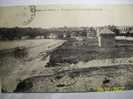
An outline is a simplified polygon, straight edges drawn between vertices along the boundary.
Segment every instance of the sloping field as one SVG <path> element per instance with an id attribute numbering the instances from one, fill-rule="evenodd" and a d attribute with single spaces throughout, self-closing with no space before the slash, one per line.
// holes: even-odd
<path id="1" fill-rule="evenodd" d="M 38 75 L 46 68 L 44 67 L 49 60 L 49 57 L 48 52 L 53 50 L 64 43 L 64 41 L 62 40 L 54 40 L 44 39 L 42 40 L 34 40 L 12 41 L 0 42 L 0 52 L 2 56 L 1 58 L 0 56 L 0 76 L 2 79 L 2 88 L 5 90 L 9 90 L 7 91 L 12 92 L 15 88 L 17 83 L 22 79 L 36 75 Z M 14 57 L 13 53 L 12 51 L 17 47 L 24 47 L 28 53 L 28 55 L 26 57 L 22 58 L 18 57 Z"/>

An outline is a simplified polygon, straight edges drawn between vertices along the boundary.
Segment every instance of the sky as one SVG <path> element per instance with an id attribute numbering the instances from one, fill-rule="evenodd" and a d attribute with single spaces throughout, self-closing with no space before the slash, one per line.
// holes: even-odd
<path id="1" fill-rule="evenodd" d="M 72 27 L 90 26 L 94 26 L 113 25 L 124 26 L 126 25 L 133 26 L 133 5 L 46 5 L 44 6 L 43 5 L 39 6 L 32 7 L 26 6 L 11 6 L 5 7 L 7 6 L 1 7 L 0 8 L 0 27 L 39 27 L 43 28 L 60 27 L 65 27 L 63 26 Z M 33 8 L 37 11 L 35 13 L 31 12 L 31 8 Z"/>

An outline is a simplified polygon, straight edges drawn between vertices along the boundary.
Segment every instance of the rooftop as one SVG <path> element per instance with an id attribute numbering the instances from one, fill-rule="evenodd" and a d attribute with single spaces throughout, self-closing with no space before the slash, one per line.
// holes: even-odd
<path id="1" fill-rule="evenodd" d="M 99 33 L 99 35 L 104 34 L 116 34 L 114 32 L 107 28 L 102 29 Z"/>

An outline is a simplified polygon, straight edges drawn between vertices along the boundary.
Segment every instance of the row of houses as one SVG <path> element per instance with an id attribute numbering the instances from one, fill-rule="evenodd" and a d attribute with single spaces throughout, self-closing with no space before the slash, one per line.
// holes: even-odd
<path id="1" fill-rule="evenodd" d="M 85 38 L 96 37 L 99 33 L 105 29 L 108 29 L 108 27 L 101 27 L 99 28 L 100 27 L 96 28 L 82 29 L 75 29 L 71 30 L 73 29 L 69 30 L 65 29 L 66 30 L 60 30 L 60 31 L 58 30 L 48 31 L 49 33 L 48 32 L 46 36 L 45 33 L 39 34 L 34 37 L 34 38 L 41 39 L 65 39 L 70 38 L 79 39 L 79 40 L 83 38 Z M 133 35 L 133 28 L 130 29 L 129 27 L 116 27 L 119 29 L 120 35 L 124 35 L 127 34 L 130 35 L 128 36 Z"/>
<path id="2" fill-rule="evenodd" d="M 133 34 L 133 28 L 132 28 L 128 26 L 118 26 L 117 28 L 120 32 L 120 34 L 125 34 L 130 33 L 128 34 Z"/>
<path id="3" fill-rule="evenodd" d="M 69 38 L 74 39 L 78 39 L 76 40 L 80 39 L 79 40 L 87 37 L 87 38 L 91 37 L 95 37 L 96 35 L 96 31 L 95 30 L 89 31 L 91 30 L 77 31 L 79 30 L 75 31 L 55 31 L 51 32 L 51 30 L 48 34 L 47 32 L 47 36 L 45 33 L 39 34 L 38 32 L 38 36 L 36 32 L 36 35 L 32 36 L 32 38 L 37 39 L 71 39 Z M 31 37 L 27 35 L 26 35 L 24 36 L 22 36 L 21 39 L 27 39 Z"/>

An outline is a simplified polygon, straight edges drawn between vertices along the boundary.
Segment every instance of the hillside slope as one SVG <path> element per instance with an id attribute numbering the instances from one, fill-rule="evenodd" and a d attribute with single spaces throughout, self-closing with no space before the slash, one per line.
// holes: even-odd
<path id="1" fill-rule="evenodd" d="M 0 76 L 2 79 L 2 88 L 5 90 L 9 90 L 7 91 L 12 92 L 15 88 L 18 82 L 21 80 L 25 79 L 25 78 L 33 76 L 38 75 L 43 71 L 45 70 L 45 66 L 46 64 L 49 60 L 50 55 L 49 53 L 59 46 L 63 44 L 65 42 L 62 40 L 48 40 L 45 39 L 41 40 L 32 40 L 14 41 L 8 42 L 10 41 L 4 42 L 0 42 L 0 55 L 1 53 L 0 62 Z M 21 54 L 19 53 L 18 52 L 16 57 L 14 54 L 15 51 L 13 51 L 17 49 L 15 48 L 22 48 L 20 47 L 25 48 L 26 52 L 27 50 L 27 54 L 25 57 L 21 57 L 17 55 Z"/>

